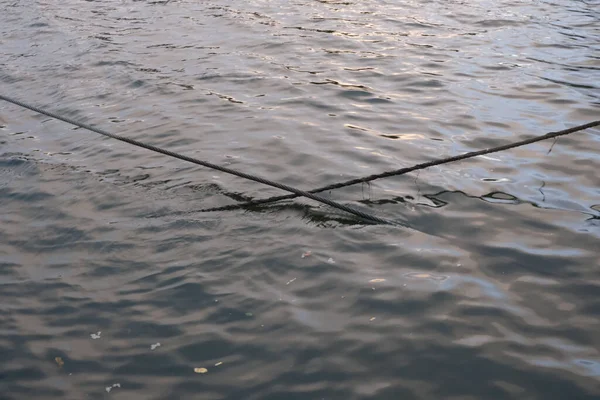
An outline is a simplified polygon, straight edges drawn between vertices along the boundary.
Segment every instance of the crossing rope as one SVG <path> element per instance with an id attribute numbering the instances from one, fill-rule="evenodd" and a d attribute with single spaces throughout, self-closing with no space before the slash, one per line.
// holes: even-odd
<path id="1" fill-rule="evenodd" d="M 180 154 L 132 139 L 117 135 L 41 108 L 27 104 L 19 100 L 0 94 L 0 99 L 50 117 L 123 142 L 185 161 L 281 189 L 292 193 L 288 195 L 275 196 L 226 206 L 202 209 L 196 212 L 210 212 L 236 209 L 300 197 L 305 197 L 341 210 L 372 222 L 385 224 L 398 225 L 396 222 L 363 212 L 315 194 L 325 191 L 337 189 L 360 183 L 364 183 L 383 178 L 402 175 L 434 166 L 463 160 L 479 156 L 498 152 L 573 133 L 600 125 L 600 120 L 594 121 L 556 132 L 550 132 L 540 136 L 535 136 L 524 140 L 495 147 L 466 153 L 446 158 L 434 160 L 407 167 L 329 185 L 308 191 L 305 191 L 263 178 Z"/>

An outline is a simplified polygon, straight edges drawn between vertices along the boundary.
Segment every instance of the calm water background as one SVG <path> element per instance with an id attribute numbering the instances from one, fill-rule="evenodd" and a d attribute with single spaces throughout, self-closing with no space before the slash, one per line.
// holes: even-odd
<path id="1" fill-rule="evenodd" d="M 598 399 L 600 395 L 600 130 L 595 129 L 501 153 L 327 193 L 331 198 L 404 223 L 405 229 L 370 225 L 326 207 L 302 199 L 247 211 L 197 213 L 199 208 L 231 204 L 243 196 L 257 198 L 282 192 L 138 149 L 1 102 L 0 121 L 0 399 Z M 148 1 L 2 0 L 0 18 L 0 92 L 156 145 L 307 189 L 570 127 L 600 118 L 600 2 L 567 0 L 513 1 L 308 1 Z"/>

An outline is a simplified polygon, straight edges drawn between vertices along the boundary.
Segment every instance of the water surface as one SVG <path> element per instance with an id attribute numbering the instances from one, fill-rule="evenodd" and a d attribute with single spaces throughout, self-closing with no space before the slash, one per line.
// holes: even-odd
<path id="1" fill-rule="evenodd" d="M 301 199 L 245 210 L 201 214 L 196 210 L 282 192 L 130 146 L 0 102 L 0 392 L 8 399 L 593 399 L 600 397 L 600 173 L 600 129 L 592 129 L 552 141 L 326 193 L 329 198 L 402 223 L 404 228 L 368 224 L 325 206 Z M 309 1 L 190 1 L 21 1 L 2 1 L 0 17 L 0 92 L 139 140 L 306 189 L 514 141 L 600 119 L 600 4 L 596 1 Z"/>

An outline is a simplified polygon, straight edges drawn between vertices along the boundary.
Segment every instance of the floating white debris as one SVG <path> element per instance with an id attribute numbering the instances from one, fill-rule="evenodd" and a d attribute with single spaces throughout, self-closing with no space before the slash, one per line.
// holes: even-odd
<path id="1" fill-rule="evenodd" d="M 151 344 L 150 348 L 152 349 L 150 350 L 155 350 L 156 348 L 161 346 L 160 342 L 155 343 L 157 344 Z"/>
<path id="2" fill-rule="evenodd" d="M 312 252 L 310 251 L 305 252 L 303 253 L 301 258 L 303 258 L 303 259 L 307 257 L 311 256 Z"/>
<path id="3" fill-rule="evenodd" d="M 214 365 L 217 366 L 219 366 L 223 364 L 223 362 L 218 362 Z"/>
<path id="4" fill-rule="evenodd" d="M 482 155 L 478 155 L 480 156 L 476 156 L 476 157 L 485 159 L 495 161 L 501 161 L 500 159 L 494 158 L 488 156 Z"/>
<path id="5" fill-rule="evenodd" d="M 374 321 L 376 318 L 377 317 L 374 317 L 370 318 L 370 321 Z"/>
<path id="6" fill-rule="evenodd" d="M 377 279 L 372 279 L 368 282 L 371 283 L 380 283 L 386 281 L 386 279 L 380 278 L 375 278 Z"/>
<path id="7" fill-rule="evenodd" d="M 330 258 L 326 261 L 331 264 L 335 264 L 335 260 L 332 258 Z"/>
<path id="8" fill-rule="evenodd" d="M 294 278 L 292 279 L 285 284 L 288 285 L 296 280 L 298 278 Z"/>
<path id="9" fill-rule="evenodd" d="M 96 339 L 100 339 L 101 337 L 101 331 L 96 332 L 98 333 L 94 333 L 90 334 L 90 337 L 95 340 Z"/>
<path id="10" fill-rule="evenodd" d="M 438 281 L 446 280 L 448 278 L 447 276 L 430 274 L 431 273 L 410 273 L 405 275 L 406 276 L 410 278 L 417 279 L 435 280 Z"/>
<path id="11" fill-rule="evenodd" d="M 114 388 L 121 388 L 121 387 L 120 383 L 116 383 L 111 386 L 107 386 L 105 389 L 106 391 L 110 393 L 110 391 Z"/>
<path id="12" fill-rule="evenodd" d="M 199 374 L 203 374 L 208 372 L 209 371 L 205 368 L 199 367 L 201 368 L 194 368 L 194 372 Z"/>

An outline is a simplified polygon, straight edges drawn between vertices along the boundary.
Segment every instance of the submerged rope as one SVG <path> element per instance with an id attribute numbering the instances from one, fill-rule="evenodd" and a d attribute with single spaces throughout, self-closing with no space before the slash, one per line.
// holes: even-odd
<path id="1" fill-rule="evenodd" d="M 329 190 L 337 189 L 348 186 L 361 183 L 366 183 L 377 179 L 394 176 L 400 176 L 415 171 L 425 169 L 430 167 L 467 159 L 482 155 L 493 153 L 518 147 L 544 140 L 550 139 L 580 131 L 600 125 L 600 120 L 555 132 L 550 132 L 544 135 L 491 148 L 470 152 L 455 156 L 426 162 L 412 166 L 359 178 L 354 179 L 339 183 L 329 185 L 308 191 L 308 193 L 317 193 Z M 197 212 L 206 212 L 230 210 L 291 199 L 298 197 L 297 195 L 281 195 L 242 203 L 219 207 L 197 210 Z"/>
<path id="2" fill-rule="evenodd" d="M 294 193 L 294 197 L 302 196 L 328 205 L 372 222 L 395 225 L 397 224 L 389 220 L 378 217 L 349 207 L 328 199 L 280 183 L 214 164 L 183 155 L 132 139 L 108 132 L 84 123 L 79 122 L 67 117 L 22 102 L 7 96 L 0 94 L 0 99 L 33 111 L 76 126 L 123 142 L 185 161 L 257 182 L 284 190 L 289 192 Z"/>

